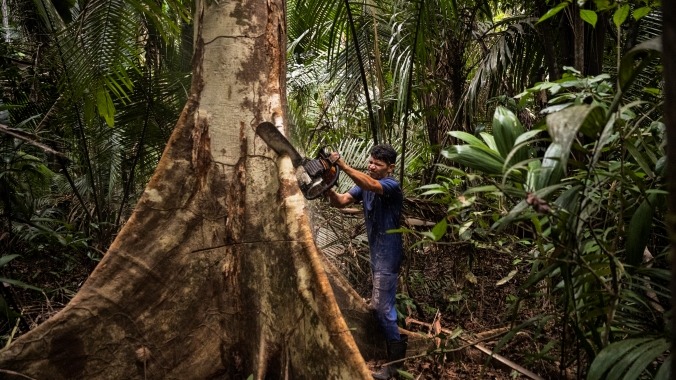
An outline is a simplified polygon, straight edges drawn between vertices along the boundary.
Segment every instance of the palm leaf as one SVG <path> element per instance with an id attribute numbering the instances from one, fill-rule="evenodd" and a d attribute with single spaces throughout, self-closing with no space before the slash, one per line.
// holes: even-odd
<path id="1" fill-rule="evenodd" d="M 599 353 L 591 364 L 587 378 L 591 380 L 596 379 L 603 379 L 605 374 L 608 378 L 617 379 L 635 379 L 658 357 L 669 348 L 669 342 L 663 338 L 635 338 L 624 340 L 610 344 Z"/>

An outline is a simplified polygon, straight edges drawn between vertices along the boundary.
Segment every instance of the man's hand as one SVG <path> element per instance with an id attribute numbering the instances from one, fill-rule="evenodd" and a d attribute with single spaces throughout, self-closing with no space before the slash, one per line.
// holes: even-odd
<path id="1" fill-rule="evenodd" d="M 331 154 L 329 156 L 329 160 L 332 164 L 336 164 L 339 159 L 340 161 L 341 156 L 339 152 L 335 151 L 337 152 L 331 152 Z"/>

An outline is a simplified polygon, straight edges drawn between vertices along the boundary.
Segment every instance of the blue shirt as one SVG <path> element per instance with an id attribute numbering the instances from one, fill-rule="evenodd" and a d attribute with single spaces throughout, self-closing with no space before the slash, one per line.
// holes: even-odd
<path id="1" fill-rule="evenodd" d="M 391 229 L 398 229 L 400 225 L 400 220 L 403 202 L 403 194 L 399 184 L 393 177 L 385 177 L 379 181 L 383 189 L 383 194 L 378 194 L 371 191 L 366 191 L 355 185 L 348 193 L 358 202 L 362 202 L 370 251 L 371 266 L 372 272 L 398 273 L 403 253 L 402 237 L 400 233 L 386 233 Z"/>

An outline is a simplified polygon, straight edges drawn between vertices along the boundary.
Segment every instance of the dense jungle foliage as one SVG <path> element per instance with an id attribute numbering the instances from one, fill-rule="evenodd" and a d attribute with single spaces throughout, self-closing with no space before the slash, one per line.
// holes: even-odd
<path id="1" fill-rule="evenodd" d="M 430 378 L 448 375 L 446 368 L 463 359 L 453 355 L 469 333 L 505 327 L 490 348 L 547 377 L 628 379 L 669 377 L 670 299 L 665 175 L 666 155 L 661 48 L 662 15 L 659 0 L 510 1 L 424 0 L 343 1 L 289 0 L 287 5 L 289 117 L 297 146 L 310 155 L 323 145 L 335 148 L 355 167 L 361 167 L 373 143 L 388 142 L 400 151 L 398 176 L 407 194 L 405 225 L 407 259 L 399 301 L 402 323 L 425 322 L 441 340 L 418 370 Z M 111 0 L 2 0 L 3 23 L 0 114 L 0 253 L 0 332 L 6 344 L 54 313 L 72 297 L 124 224 L 156 164 L 189 92 L 192 48 L 192 3 L 183 1 Z M 362 223 L 315 200 L 318 244 L 360 290 L 368 287 L 368 263 Z M 483 324 L 474 320 L 485 308 L 492 309 Z M 350 185 L 344 175 L 338 187 L 345 191 Z"/>

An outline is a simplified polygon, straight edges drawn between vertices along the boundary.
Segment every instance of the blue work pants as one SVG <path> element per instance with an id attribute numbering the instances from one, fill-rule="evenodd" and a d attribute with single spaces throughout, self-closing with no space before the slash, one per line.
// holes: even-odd
<path id="1" fill-rule="evenodd" d="M 398 274 L 379 271 L 373 273 L 373 285 L 371 305 L 382 328 L 385 336 L 388 342 L 400 340 L 400 336 L 397 321 L 397 313 L 395 307 L 398 278 Z"/>

